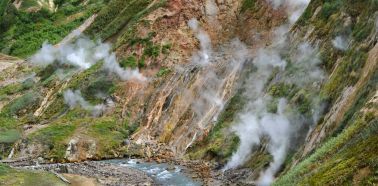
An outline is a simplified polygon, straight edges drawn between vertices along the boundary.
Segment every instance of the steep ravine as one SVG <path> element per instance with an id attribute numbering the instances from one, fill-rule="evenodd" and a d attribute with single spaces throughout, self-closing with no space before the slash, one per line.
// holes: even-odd
<path id="1" fill-rule="evenodd" d="M 94 161 L 79 163 L 83 161 L 133 157 L 157 163 L 165 162 L 188 168 L 182 175 L 197 178 L 204 185 L 326 185 L 373 185 L 378 183 L 377 122 L 378 4 L 376 0 L 359 1 L 343 0 L 324 1 L 320 0 L 302 1 L 282 0 L 201 0 L 85 1 L 61 1 L 50 4 L 28 4 L 22 1 L 0 2 L 1 27 L 1 51 L 24 59 L 1 54 L 0 59 L 0 151 L 1 162 L 18 167 L 38 163 L 47 165 L 27 168 L 82 175 L 75 178 L 94 184 L 90 177 L 95 177 L 103 184 L 115 185 L 131 181 L 137 185 L 157 184 L 150 175 L 131 169 Z M 0 183 L 13 184 L 6 179 L 15 174 L 21 175 L 15 184 L 35 174 L 12 169 L 0 164 Z M 16 29 L 27 31 L 22 25 L 49 27 L 40 33 L 31 32 L 27 35 L 12 31 Z M 41 51 L 42 39 L 30 40 L 40 34 L 44 35 L 44 39 L 55 45 L 54 49 L 45 44 Z M 20 42 L 29 43 L 29 48 L 20 48 Z M 107 175 L 107 170 L 114 170 L 115 174 Z M 51 177 L 54 184 L 61 182 Z M 48 164 L 70 162 L 74 164 Z M 174 171 L 170 166 L 165 171 Z M 100 41 L 112 43 L 109 46 Z M 15 23 L 5 22 L 5 18 Z"/>

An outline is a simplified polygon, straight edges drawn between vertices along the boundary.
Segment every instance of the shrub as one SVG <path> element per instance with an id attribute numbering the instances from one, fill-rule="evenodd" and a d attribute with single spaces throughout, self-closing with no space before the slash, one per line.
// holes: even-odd
<path id="1" fill-rule="evenodd" d="M 240 11 L 242 13 L 246 12 L 246 11 L 254 8 L 256 3 L 256 0 L 243 0 Z"/>
<path id="2" fill-rule="evenodd" d="M 11 130 L 1 131 L 0 132 L 0 143 L 5 143 L 10 144 L 8 143 L 13 143 L 19 139 L 20 139 L 21 135 L 18 130 L 14 129 L 9 129 Z"/>
<path id="3" fill-rule="evenodd" d="M 159 56 L 160 52 L 160 46 L 156 45 L 154 45 L 151 43 L 152 44 L 148 44 L 144 50 L 144 55 L 155 58 Z"/>
<path id="4" fill-rule="evenodd" d="M 340 0 L 330 0 L 332 1 L 325 2 L 323 5 L 320 15 L 322 19 L 326 20 L 339 9 L 341 8 L 341 4 Z"/>
<path id="5" fill-rule="evenodd" d="M 166 44 L 162 46 L 162 53 L 166 55 L 167 55 L 172 47 L 172 45 L 170 44 Z"/>
<path id="6" fill-rule="evenodd" d="M 136 68 L 137 66 L 137 62 L 138 62 L 136 57 L 133 55 L 130 56 L 126 58 L 121 60 L 120 62 L 120 66 L 124 68 Z"/>
<path id="7" fill-rule="evenodd" d="M 40 97 L 37 93 L 31 92 L 29 92 L 16 99 L 7 105 L 3 108 L 2 113 L 3 114 L 7 116 L 13 116 L 18 115 L 20 111 L 26 109 L 30 109 L 36 105 L 40 99 Z"/>
<path id="8" fill-rule="evenodd" d="M 374 24 L 360 21 L 353 29 L 353 31 L 352 36 L 357 40 L 355 41 L 360 42 L 362 41 L 368 37 L 373 30 L 374 32 Z"/>
<path id="9" fill-rule="evenodd" d="M 269 89 L 269 91 L 268 91 L 271 96 L 278 98 L 285 97 L 289 95 L 291 89 L 292 91 L 293 87 L 294 86 L 283 83 L 279 83 L 272 85 Z"/>
<path id="10" fill-rule="evenodd" d="M 164 67 L 160 69 L 156 76 L 159 77 L 163 77 L 170 73 L 171 71 L 171 69 Z"/>

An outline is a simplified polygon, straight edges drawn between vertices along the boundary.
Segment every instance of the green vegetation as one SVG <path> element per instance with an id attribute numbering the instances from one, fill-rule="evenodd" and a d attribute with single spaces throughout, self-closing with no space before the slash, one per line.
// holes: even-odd
<path id="1" fill-rule="evenodd" d="M 156 75 L 158 77 L 163 77 L 170 73 L 171 73 L 172 70 L 168 68 L 163 67 L 163 69 L 162 67 Z"/>
<path id="2" fill-rule="evenodd" d="M 10 129 L 12 130 L 4 131 L 0 131 L 0 143 L 13 143 L 21 137 L 21 134 L 15 129 Z"/>
<path id="3" fill-rule="evenodd" d="M 120 66 L 124 68 L 137 68 L 138 64 L 138 58 L 137 60 L 136 56 L 132 55 L 128 57 L 121 60 L 120 62 Z"/>
<path id="4" fill-rule="evenodd" d="M 354 49 L 356 48 L 352 48 L 347 51 L 346 56 L 342 59 L 341 63 L 325 85 L 322 93 L 325 97 L 329 97 L 331 100 L 335 100 L 341 93 L 345 86 L 346 87 L 355 84 L 360 76 L 360 72 L 366 61 L 367 57 L 367 53 L 363 51 Z"/>
<path id="5" fill-rule="evenodd" d="M 8 185 L 27 186 L 31 185 L 48 186 L 52 186 L 50 185 L 58 186 L 62 186 L 67 185 L 54 175 L 50 173 L 38 171 L 34 171 L 18 169 L 14 169 L 2 164 L 0 164 L 0 185 Z"/>
<path id="6" fill-rule="evenodd" d="M 378 73 L 375 73 L 372 77 L 361 90 L 358 94 L 356 100 L 353 104 L 353 106 L 345 115 L 342 122 L 339 125 L 339 126 L 332 136 L 334 137 L 340 133 L 346 128 L 350 121 L 356 119 L 355 117 L 359 116 L 354 114 L 362 109 L 365 105 L 365 104 L 368 100 L 370 98 L 375 95 L 375 90 L 377 90 L 378 86 Z"/>
<path id="7" fill-rule="evenodd" d="M 281 98 L 289 95 L 290 91 L 294 89 L 294 85 L 291 85 L 280 82 L 280 83 L 275 84 L 270 86 L 268 91 L 270 95 L 276 98 Z"/>
<path id="8" fill-rule="evenodd" d="M 103 73 L 102 68 L 103 62 L 99 62 L 84 71 L 74 75 L 67 86 L 66 90 L 69 89 L 76 90 L 80 90 L 84 98 L 93 104 L 97 104 L 103 101 L 103 99 L 95 95 L 99 94 L 110 95 L 116 90 L 116 86 L 111 76 L 107 76 Z M 55 100 L 53 102 L 46 110 L 46 111 L 42 117 L 45 119 L 50 119 L 58 116 L 62 114 L 68 110 L 68 106 L 64 102 L 63 95 L 62 93 L 58 93 Z"/>
<path id="9" fill-rule="evenodd" d="M 31 144 L 35 143 L 44 145 L 45 158 L 52 158 L 56 161 L 65 161 L 64 157 L 68 142 L 75 136 L 85 137 L 85 139 L 93 139 L 96 143 L 96 153 L 94 158 L 101 159 L 105 157 L 113 157 L 118 154 L 127 152 L 122 147 L 123 140 L 128 138 L 135 130 L 134 125 L 129 125 L 127 121 L 124 121 L 115 117 L 106 117 L 95 118 L 89 117 L 87 112 L 78 108 L 68 112 L 67 114 L 47 126 L 47 127 L 37 131 L 28 136 L 28 143 Z"/>
<path id="10" fill-rule="evenodd" d="M 341 0 L 331 0 L 324 3 L 322 9 L 320 13 L 320 17 L 325 20 L 327 20 L 330 16 L 338 11 L 342 6 L 342 4 Z"/>
<path id="11" fill-rule="evenodd" d="M 374 153 L 378 148 L 378 139 L 374 133 L 378 132 L 378 120 L 372 120 L 356 119 L 348 128 L 339 135 L 329 140 L 320 148 L 319 148 L 310 156 L 290 170 L 276 181 L 274 185 L 305 185 L 317 183 L 318 184 L 331 184 L 342 185 L 353 182 L 353 176 L 358 170 L 367 166 L 375 171 L 378 167 L 377 162 L 377 157 Z"/>
<path id="12" fill-rule="evenodd" d="M 66 145 L 70 139 L 68 138 L 73 135 L 74 132 L 77 127 L 78 126 L 68 121 L 63 121 L 61 122 L 55 122 L 51 124 L 47 127 L 40 130 L 28 136 L 28 141 L 29 139 L 32 143 L 35 142 L 48 146 L 47 158 L 62 159 L 64 158 L 66 147 Z M 84 122 L 79 120 L 75 122 Z"/>
<path id="13" fill-rule="evenodd" d="M 98 152 L 98 157 L 110 157 L 114 156 L 114 152 L 120 149 L 123 140 L 128 138 L 129 134 L 130 134 L 134 131 L 129 131 L 127 122 L 122 123 L 121 121 L 117 121 L 115 118 L 109 117 L 102 117 L 104 118 L 97 119 L 90 127 L 88 131 L 89 136 L 95 138 L 98 144 L 98 149 L 97 154 Z"/>
<path id="14" fill-rule="evenodd" d="M 243 0 L 240 11 L 242 13 L 246 12 L 248 10 L 254 9 L 256 2 L 256 0 Z"/>
<path id="15" fill-rule="evenodd" d="M 354 175 L 361 169 L 368 168 L 371 172 L 367 175 L 366 180 L 360 180 L 361 182 L 369 182 L 370 179 L 375 179 L 374 170 L 378 170 L 377 157 L 374 153 L 378 147 L 377 143 L 378 121 L 374 116 L 374 111 L 370 112 L 363 112 L 364 108 L 369 107 L 365 102 L 374 96 L 378 80 L 378 73 L 375 73 L 366 85 L 362 88 L 354 105 L 347 113 L 339 127 L 325 142 L 321 147 L 316 149 L 314 153 L 303 160 L 293 168 L 289 169 L 285 174 L 278 179 L 275 185 L 311 185 L 315 183 L 324 184 L 344 185 L 353 182 Z M 303 180 L 297 178 L 305 176 Z"/>
<path id="16" fill-rule="evenodd" d="M 130 27 L 142 17 L 153 10 L 161 6 L 165 3 L 165 0 L 160 1 L 151 6 L 152 0 L 111 0 L 108 5 L 99 12 L 98 17 L 94 23 L 90 27 L 87 31 L 88 34 L 97 38 L 106 39 L 114 35 L 126 27 Z"/>
<path id="17" fill-rule="evenodd" d="M 27 92 L 27 93 L 18 98 L 14 100 L 4 107 L 1 111 L 1 115 L 6 116 L 14 116 L 20 114 L 20 112 L 21 112 L 25 113 L 27 110 L 31 110 L 33 108 L 39 103 L 40 99 L 40 95 L 36 92 Z"/>
<path id="18" fill-rule="evenodd" d="M 131 29 L 122 36 L 120 38 L 117 45 L 119 46 L 122 44 L 126 44 L 130 48 L 133 50 L 138 50 L 139 46 L 143 48 L 143 52 L 142 55 L 138 56 L 135 53 L 121 60 L 120 65 L 125 68 L 128 67 L 134 68 L 133 67 L 137 66 L 141 68 L 145 67 L 145 61 L 147 58 L 154 59 L 158 57 L 162 54 L 167 55 L 169 52 L 171 48 L 171 44 L 165 44 L 163 45 L 154 43 L 152 39 L 156 36 L 156 32 L 151 32 L 145 37 L 138 37 L 135 29 Z"/>
<path id="19" fill-rule="evenodd" d="M 32 54 L 40 48 L 43 42 L 48 41 L 49 43 L 56 44 L 80 24 L 94 12 L 98 9 L 99 4 L 95 3 L 87 5 L 78 4 L 77 1 L 67 1 L 60 7 L 56 13 L 52 13 L 48 10 L 44 8 L 37 11 L 28 12 L 26 9 L 30 6 L 38 6 L 37 4 L 29 4 L 35 2 L 35 1 L 30 0 L 23 3 L 23 7 L 19 10 L 16 9 L 12 3 L 7 3 L 4 14 L 0 19 L 0 50 L 4 53 L 20 57 L 27 57 Z M 1 8 L 5 5 L 1 4 Z M 75 14 L 80 16 L 72 16 Z M 6 1 L 2 1 L 4 4 Z M 79 12 L 83 12 L 79 15 Z"/>
<path id="20" fill-rule="evenodd" d="M 22 92 L 22 91 L 30 89 L 33 85 L 33 83 L 34 83 L 32 79 L 30 79 L 22 83 L 13 83 L 0 88 L 0 96 L 7 95 L 13 95 L 13 94 Z"/>
<path id="21" fill-rule="evenodd" d="M 236 113 L 242 109 L 245 103 L 242 97 L 242 93 L 241 92 L 237 94 L 230 100 L 225 109 L 219 117 L 219 119 L 217 123 L 210 132 L 206 139 L 188 150 L 188 157 L 192 159 L 211 159 L 219 161 L 217 162 L 225 163 L 228 157 L 230 157 L 237 148 L 239 144 L 239 140 L 236 135 L 227 131 L 232 124 L 236 116 Z"/>
<path id="22" fill-rule="evenodd" d="M 0 17 L 3 15 L 10 1 L 11 0 L 4 0 L 0 2 Z"/>
<path id="23" fill-rule="evenodd" d="M 354 28 L 352 34 L 352 35 L 356 40 L 357 42 L 361 42 L 367 38 L 374 30 L 374 23 L 372 22 L 359 22 Z"/>

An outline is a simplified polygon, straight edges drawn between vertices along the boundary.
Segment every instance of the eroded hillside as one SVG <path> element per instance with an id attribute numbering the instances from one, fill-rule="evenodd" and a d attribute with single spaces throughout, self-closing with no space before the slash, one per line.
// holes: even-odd
<path id="1" fill-rule="evenodd" d="M 181 0 L 104 0 L 61 0 L 57 1 L 9 0 L 0 3 L 1 26 L 0 87 L 0 156 L 8 161 L 37 160 L 43 162 L 74 162 L 134 156 L 159 161 L 185 160 L 210 162 L 203 177 L 211 177 L 225 184 L 293 185 L 332 184 L 377 184 L 377 124 L 378 2 L 374 0 L 361 1 L 341 0 L 324 1 L 224 0 L 191 1 Z M 0 167 L 0 182 L 3 168 L 10 175 L 10 169 Z M 217 182 L 204 182 L 211 185 Z"/>

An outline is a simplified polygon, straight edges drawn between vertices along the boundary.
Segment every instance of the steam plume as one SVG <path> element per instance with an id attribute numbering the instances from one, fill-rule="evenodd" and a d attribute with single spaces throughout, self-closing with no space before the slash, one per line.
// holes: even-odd
<path id="1" fill-rule="evenodd" d="M 317 50 L 309 44 L 304 42 L 295 47 L 291 47 L 287 36 L 290 27 L 299 17 L 306 7 L 309 1 L 305 0 L 296 1 L 292 0 L 269 0 L 275 8 L 282 6 L 286 8 L 289 18 L 288 23 L 279 27 L 274 31 L 275 35 L 272 45 L 266 48 L 259 49 L 253 63 L 257 70 L 251 74 L 247 81 L 249 82 L 245 88 L 245 96 L 249 101 L 242 112 L 238 114 L 236 119 L 237 123 L 230 129 L 240 138 L 240 145 L 224 168 L 224 170 L 235 168 L 248 161 L 250 154 L 260 146 L 262 137 L 268 137 L 268 152 L 273 156 L 273 160 L 265 171 L 262 171 L 257 182 L 258 185 L 271 185 L 275 175 L 284 161 L 291 142 L 290 140 L 292 135 L 305 124 L 301 118 L 306 116 L 298 117 L 299 113 L 296 108 L 289 104 L 285 98 L 280 98 L 277 105 L 277 112 L 273 113 L 269 111 L 268 106 L 273 100 L 266 91 L 266 87 L 270 77 L 272 76 L 274 69 L 278 70 L 278 75 L 272 81 L 278 83 L 293 84 L 300 88 L 311 87 L 314 95 L 311 101 L 312 111 L 312 124 L 317 122 L 322 108 L 320 100 L 316 95 L 319 88 L 318 85 L 324 80 L 325 74 L 319 66 L 320 62 Z M 288 52 L 291 56 L 287 57 Z M 290 59 L 289 63 L 286 59 Z"/>
<path id="2" fill-rule="evenodd" d="M 36 54 L 32 56 L 31 61 L 34 64 L 41 66 L 46 66 L 56 62 L 60 64 L 70 65 L 80 70 L 84 70 L 89 68 L 93 65 L 101 61 L 104 61 L 103 67 L 110 73 L 116 74 L 120 79 L 124 80 L 135 79 L 143 81 L 147 79 L 143 75 L 139 73 L 138 69 L 123 69 L 119 64 L 116 59 L 115 54 L 111 51 L 111 47 L 109 44 L 101 43 L 100 41 L 94 42 L 87 38 L 78 38 L 75 43 L 66 43 L 56 47 L 46 42 L 43 44 L 41 49 Z"/>
<path id="3" fill-rule="evenodd" d="M 340 50 L 345 51 L 348 47 L 348 42 L 346 38 L 342 36 L 337 36 L 333 41 L 332 39 L 332 43 L 335 48 Z"/>
<path id="4" fill-rule="evenodd" d="M 82 107 L 83 109 L 91 112 L 93 116 L 98 116 L 105 111 L 106 107 L 106 105 L 104 104 L 92 105 L 83 98 L 81 92 L 78 90 L 74 90 L 73 92 L 70 88 L 63 93 L 65 103 L 72 109 L 78 106 Z"/>
<path id="5" fill-rule="evenodd" d="M 192 56 L 192 62 L 204 66 L 209 64 L 209 60 L 211 53 L 211 42 L 210 38 L 206 32 L 200 27 L 197 20 L 195 19 L 191 19 L 190 21 L 189 19 L 188 25 L 192 30 L 195 34 L 196 38 L 200 41 L 200 51 Z"/>

